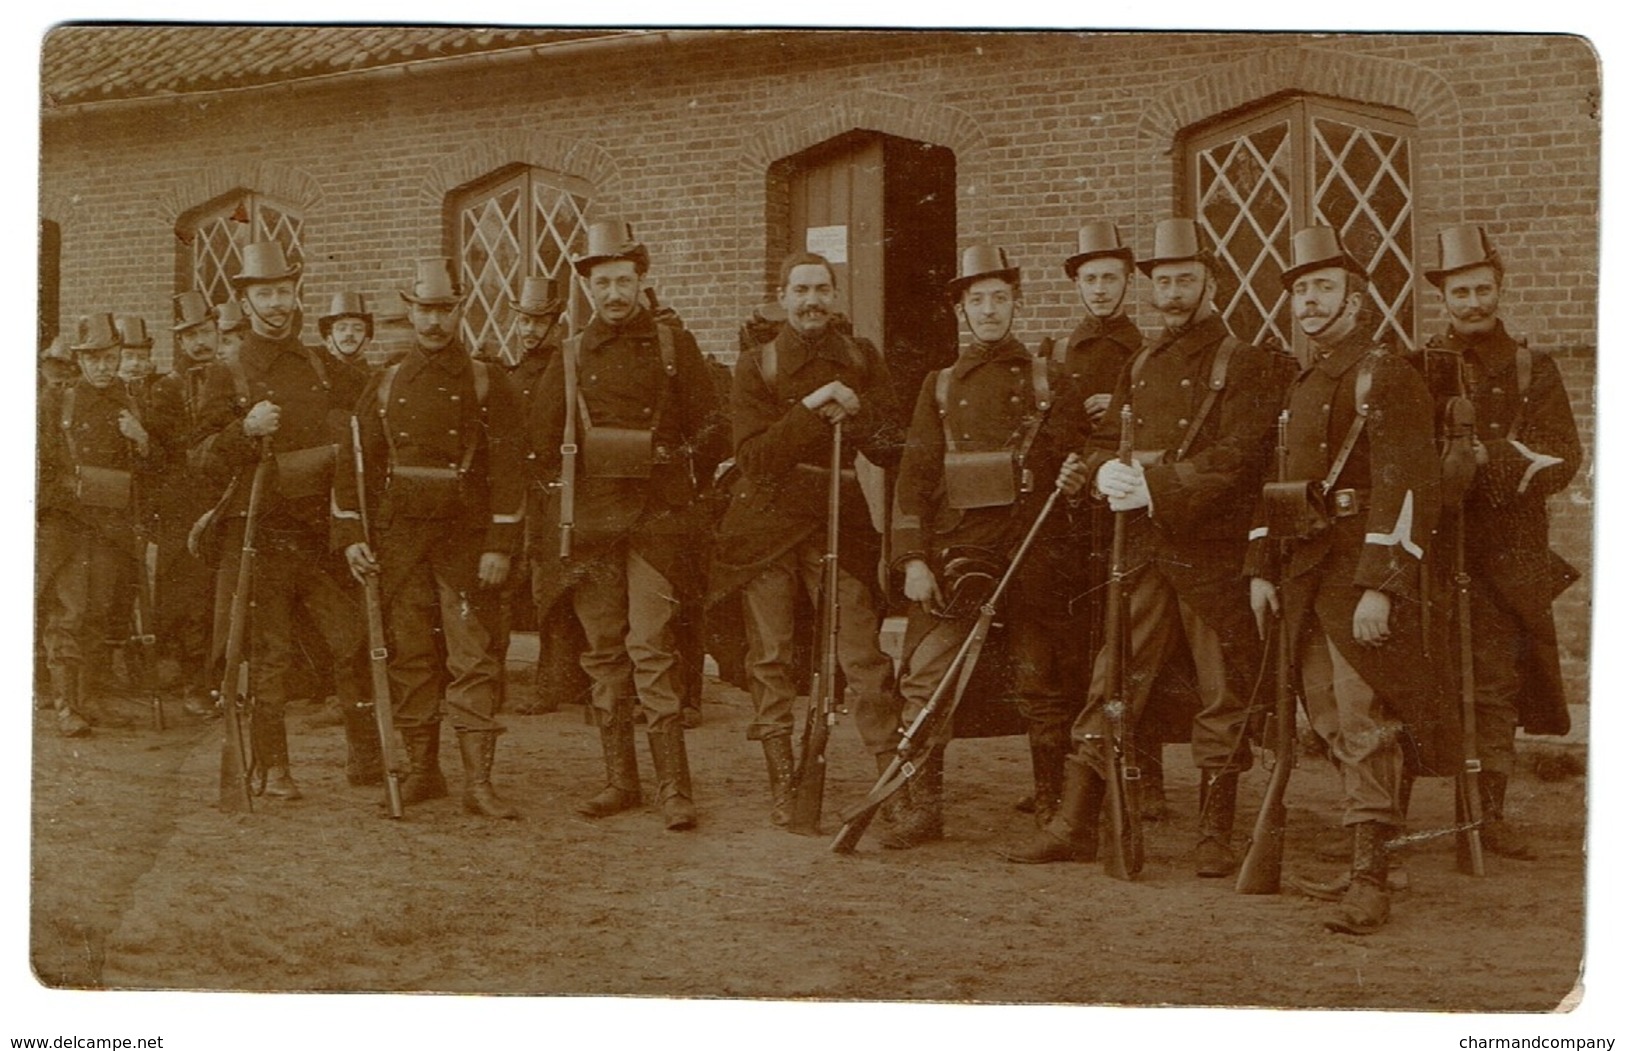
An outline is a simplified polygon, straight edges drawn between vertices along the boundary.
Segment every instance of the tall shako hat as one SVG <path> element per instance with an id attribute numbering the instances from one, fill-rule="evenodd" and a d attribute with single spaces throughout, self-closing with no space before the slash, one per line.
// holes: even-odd
<path id="1" fill-rule="evenodd" d="M 1281 274 L 1282 287 L 1289 290 L 1295 281 L 1304 274 L 1329 267 L 1339 267 L 1362 278 L 1367 276 L 1365 270 L 1344 248 L 1336 231 L 1327 226 L 1312 226 L 1300 230 L 1293 236 L 1292 245 L 1293 265 Z"/>
<path id="2" fill-rule="evenodd" d="M 1474 225 L 1459 225 L 1442 229 L 1437 233 L 1438 255 L 1439 262 L 1437 268 L 1424 270 L 1424 278 L 1435 286 L 1442 289 L 1445 278 L 1457 272 L 1486 264 L 1499 270 L 1503 267 L 1500 257 L 1481 227 Z"/>
<path id="3" fill-rule="evenodd" d="M 629 224 L 619 220 L 606 220 L 591 224 L 588 229 L 586 251 L 573 261 L 574 270 L 583 277 L 588 276 L 593 266 L 601 262 L 624 259 L 635 263 L 640 273 L 646 272 L 649 266 L 649 257 L 646 246 L 636 240 Z"/>
<path id="4" fill-rule="evenodd" d="M 200 326 L 212 320 L 211 308 L 205 295 L 201 291 L 191 290 L 174 296 L 175 316 L 175 324 L 171 327 L 172 332 L 179 333 Z"/>
<path id="5" fill-rule="evenodd" d="M 949 299 L 957 299 L 968 286 L 981 279 L 993 277 L 1001 278 L 1014 285 L 1020 283 L 1020 268 L 1011 265 L 1003 248 L 984 245 L 975 245 L 965 249 L 962 255 L 959 274 L 945 286 Z"/>
<path id="6" fill-rule="evenodd" d="M 121 346 L 133 349 L 149 349 L 153 347 L 154 341 L 142 317 L 134 315 L 121 315 L 116 320 Z"/>
<path id="7" fill-rule="evenodd" d="M 107 311 L 78 317 L 75 332 L 75 337 L 68 349 L 74 353 L 87 353 L 119 348 L 121 344 L 121 339 L 112 314 Z"/>
<path id="8" fill-rule="evenodd" d="M 458 289 L 451 273 L 451 260 L 446 257 L 431 257 L 416 260 L 416 277 L 411 290 L 398 293 L 407 303 L 423 306 L 454 306 L 462 301 L 463 295 Z"/>
<path id="9" fill-rule="evenodd" d="M 342 291 L 334 294 L 328 312 L 317 319 L 318 329 L 323 338 L 326 339 L 333 323 L 342 318 L 354 318 L 364 321 L 367 339 L 373 338 L 373 315 L 366 307 L 364 296 L 361 293 Z"/>
<path id="10" fill-rule="evenodd" d="M 1133 253 L 1131 248 L 1125 245 L 1115 224 L 1102 220 L 1081 225 L 1077 234 L 1077 252 L 1066 259 L 1063 265 L 1068 280 L 1075 280 L 1078 269 L 1087 261 L 1101 257 L 1113 257 L 1122 259 L 1132 266 L 1133 262 Z"/>
<path id="11" fill-rule="evenodd" d="M 1149 277 L 1156 266 L 1176 262 L 1196 261 L 1211 269 L 1213 265 L 1213 257 L 1205 245 L 1195 220 L 1187 218 L 1171 218 L 1158 221 L 1154 231 L 1153 248 L 1150 256 L 1136 264 L 1141 272 Z"/>
<path id="12" fill-rule="evenodd" d="M 523 283 L 520 296 L 509 301 L 511 309 L 518 313 L 533 317 L 558 316 L 564 311 L 567 292 L 567 278 L 562 274 L 553 278 L 537 275 L 527 276 Z"/>
<path id="13" fill-rule="evenodd" d="M 218 330 L 222 333 L 229 333 L 248 326 L 248 320 L 239 303 L 235 300 L 228 300 L 215 309 Z"/>
<path id="14" fill-rule="evenodd" d="M 261 241 L 249 244 L 243 249 L 240 271 L 229 280 L 234 288 L 241 289 L 251 284 L 290 280 L 297 280 L 302 270 L 301 264 L 288 264 L 281 243 Z"/>

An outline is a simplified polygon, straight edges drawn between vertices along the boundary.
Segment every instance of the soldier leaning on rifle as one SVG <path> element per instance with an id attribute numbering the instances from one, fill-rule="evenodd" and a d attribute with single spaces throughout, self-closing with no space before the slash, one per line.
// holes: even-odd
<path id="1" fill-rule="evenodd" d="M 256 770 L 264 775 L 264 795 L 292 801 L 303 794 L 290 774 L 285 717 L 295 659 L 295 616 L 314 623 L 330 650 L 337 696 L 344 712 L 349 757 L 346 774 L 352 784 L 378 783 L 382 777 L 376 733 L 363 705 L 366 660 L 359 592 L 328 545 L 328 514 L 338 442 L 361 389 L 357 374 L 325 365 L 323 353 L 300 342 L 299 265 L 288 265 L 279 244 L 261 241 L 244 247 L 240 271 L 230 281 L 240 295 L 250 328 L 234 363 L 221 362 L 210 370 L 204 387 L 198 448 L 202 469 L 225 489 L 216 517 L 225 521 L 220 543 L 223 557 L 215 608 L 229 610 L 255 466 L 263 455 L 273 457 L 256 527 L 252 602 L 250 666 L 252 746 Z"/>
<path id="2" fill-rule="evenodd" d="M 107 629 L 117 622 L 109 606 L 118 593 L 116 583 L 136 554 L 139 489 L 138 476 L 163 456 L 162 444 L 149 433 L 118 377 L 121 342 L 111 314 L 102 313 L 79 318 L 72 350 L 82 378 L 45 394 L 38 416 L 39 484 L 38 526 L 39 552 L 35 601 L 43 616 L 42 631 L 59 730 L 68 737 L 88 734 L 97 707 L 86 691 L 86 663 L 99 657 Z"/>
<path id="3" fill-rule="evenodd" d="M 1579 574 L 1549 548 L 1548 499 L 1570 485 L 1584 454 L 1558 367 L 1547 354 L 1531 352 L 1524 341 L 1509 334 L 1498 314 L 1505 265 L 1479 226 L 1455 226 L 1438 233 L 1438 267 L 1423 274 L 1441 293 L 1450 323 L 1416 358 L 1440 407 L 1452 396 L 1466 395 L 1475 410 L 1475 469 L 1459 513 L 1441 533 L 1438 586 L 1447 595 L 1454 589 L 1449 570 L 1458 521 L 1466 523 L 1466 568 L 1469 575 L 1476 749 L 1483 767 L 1479 782 L 1484 818 L 1483 847 L 1501 856 L 1529 860 L 1537 855 L 1526 837 L 1506 819 L 1505 794 L 1515 764 L 1514 741 L 1518 726 L 1533 734 L 1566 734 L 1570 728 L 1551 603 Z"/>
<path id="4" fill-rule="evenodd" d="M 779 296 L 788 320 L 770 341 L 745 350 L 734 370 L 730 405 L 738 479 L 720 526 L 712 571 L 712 599 L 741 590 L 748 643 L 747 665 L 755 714 L 746 736 L 761 741 L 768 772 L 772 823 L 783 826 L 789 822 L 796 687 L 793 674 L 796 599 L 803 588 L 817 607 L 827 547 L 832 424 L 843 425 L 843 465 L 852 463 L 860 451 L 879 467 L 893 466 L 902 450 L 889 403 L 891 383 L 882 355 L 870 342 L 834 333 L 829 324 L 836 291 L 834 270 L 822 255 L 800 253 L 789 256 L 781 266 Z M 902 705 L 894 690 L 891 660 L 879 648 L 880 617 L 872 584 L 880 553 L 878 538 L 852 468 L 843 466 L 840 532 L 837 659 L 846 676 L 860 736 L 883 772 L 895 753 Z"/>
<path id="5" fill-rule="evenodd" d="M 1192 654 L 1202 706 L 1192 725 L 1192 756 L 1201 773 L 1196 874 L 1222 878 L 1235 870 L 1232 840 L 1238 775 L 1252 764 L 1245 736 L 1247 699 L 1259 668 L 1260 647 L 1239 580 L 1253 495 L 1260 485 L 1286 374 L 1285 359 L 1234 338 L 1210 302 L 1214 279 L 1212 257 L 1201 245 L 1194 220 L 1173 218 L 1157 223 L 1152 256 L 1137 265 L 1151 280 L 1153 305 L 1166 323 L 1163 333 L 1124 368 L 1105 417 L 1092 434 L 1088 468 L 1112 511 L 1130 516 L 1126 522 L 1128 662 L 1123 674 L 1130 701 L 1124 717 L 1137 722 L 1157 674 L 1183 639 Z M 1106 766 L 1106 659 L 1096 658 L 1085 708 L 1071 727 L 1072 746 L 1061 805 L 1053 821 L 1030 842 L 1002 852 L 1009 860 L 1031 863 L 1095 859 Z M 1132 405 L 1134 450 L 1132 465 L 1117 460 L 1121 407 Z"/>
<path id="6" fill-rule="evenodd" d="M 1083 401 L 1063 378 L 1054 380 L 1010 330 L 1020 302 L 1020 269 L 1010 265 L 1003 249 L 977 245 L 964 251 L 959 274 L 946 288 L 971 336 L 950 368 L 928 374 L 919 392 L 899 467 L 892 530 L 892 565 L 903 570 L 905 596 L 911 601 L 900 690 L 909 707 L 926 703 L 972 628 L 976 613 L 1060 477 L 1070 495 L 1080 491 L 1086 476 L 1068 454 L 1081 449 L 1089 432 Z M 1082 590 L 1083 552 L 1068 543 L 1065 516 L 1052 514 L 1014 581 L 1002 613 L 1016 676 L 1014 688 L 1033 742 L 1064 738 L 1066 723 L 1058 668 L 1077 644 L 1069 622 L 1071 599 Z M 937 749 L 908 782 L 899 820 L 881 839 L 884 847 L 907 848 L 942 837 L 943 749 Z M 1045 783 L 1047 766 L 1035 765 L 1039 809 L 1051 809 L 1060 786 Z"/>
<path id="7" fill-rule="evenodd" d="M 1414 773 L 1451 776 L 1459 765 L 1459 725 L 1435 682 L 1423 634 L 1422 595 L 1423 555 L 1438 517 L 1439 475 L 1427 390 L 1416 370 L 1372 342 L 1365 316 L 1367 276 L 1329 227 L 1310 227 L 1293 236 L 1293 266 L 1282 274 L 1297 324 L 1309 338 L 1309 362 L 1286 396 L 1286 484 L 1267 485 L 1252 531 L 1246 571 L 1260 637 L 1266 634 L 1268 611 L 1282 611 L 1312 729 L 1326 742 L 1342 781 L 1343 825 L 1351 830 L 1354 863 L 1348 885 L 1298 882 L 1301 891 L 1340 902 L 1326 925 L 1339 933 L 1368 934 L 1383 926 L 1388 916 L 1388 842 L 1404 821 L 1402 737 L 1408 740 Z M 1281 566 L 1277 540 L 1292 540 L 1288 562 Z"/>
<path id="8" fill-rule="evenodd" d="M 407 747 L 412 769 L 402 786 L 402 802 L 413 804 L 448 794 L 438 759 L 441 716 L 448 716 L 456 733 L 464 772 L 463 809 L 483 817 L 513 819 L 519 814 L 498 796 L 490 781 L 496 738 L 504 729 L 495 721 L 505 653 L 501 648 L 504 588 L 520 543 L 525 504 L 521 408 L 505 375 L 483 362 L 473 360 L 456 335 L 465 297 L 452 280 L 448 258 L 420 259 L 412 291 L 402 292 L 417 345 L 400 361 L 376 374 L 355 406 L 364 445 L 366 493 L 357 492 L 354 455 L 342 457 L 334 488 L 334 538 L 355 574 L 378 573 L 390 641 L 389 670 L 395 722 Z M 365 498 L 370 542 L 360 512 Z"/>
<path id="9" fill-rule="evenodd" d="M 567 589 L 588 642 L 580 663 L 592 680 L 592 700 L 605 759 L 607 785 L 577 809 L 584 816 L 603 818 L 641 803 L 634 743 L 634 706 L 642 705 L 667 829 L 688 829 L 696 823 L 681 713 L 680 667 L 674 626 L 679 600 L 675 579 L 693 546 L 701 518 L 696 496 L 726 452 L 727 438 L 709 369 L 690 333 L 659 323 L 640 302 L 650 259 L 624 222 L 593 223 L 585 253 L 573 262 L 594 304 L 594 317 L 580 334 L 571 338 L 544 375 L 534 406 L 532 441 L 543 477 L 559 478 L 558 498 L 548 501 L 549 527 L 538 532 L 533 547 L 537 608 L 546 608 Z M 569 550 L 563 553 L 560 535 L 569 536 Z"/>

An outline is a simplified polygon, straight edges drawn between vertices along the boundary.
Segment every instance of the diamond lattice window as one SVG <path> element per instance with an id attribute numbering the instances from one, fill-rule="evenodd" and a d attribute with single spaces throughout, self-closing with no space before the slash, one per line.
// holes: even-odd
<path id="1" fill-rule="evenodd" d="M 248 244 L 260 241 L 275 241 L 281 244 L 290 265 L 302 262 L 303 216 L 295 209 L 270 197 L 250 191 L 239 191 L 209 203 L 187 214 L 177 226 L 183 254 L 179 290 L 201 290 L 211 303 L 222 303 L 234 295 L 228 279 L 239 271 L 242 249 Z"/>
<path id="2" fill-rule="evenodd" d="M 510 170 L 457 194 L 450 208 L 456 224 L 456 252 L 462 283 L 470 291 L 462 323 L 465 344 L 476 353 L 501 356 L 511 363 L 521 355 L 516 315 L 507 304 L 519 296 L 526 276 L 556 277 L 570 274 L 570 259 L 585 248 L 587 196 L 576 182 L 527 167 Z M 571 281 L 569 315 L 576 320 L 585 316 L 587 301 L 578 283 Z"/>
<path id="3" fill-rule="evenodd" d="M 1238 337 L 1290 346 L 1295 340 L 1288 296 L 1281 286 L 1280 275 L 1290 264 L 1291 234 L 1307 225 L 1328 225 L 1338 230 L 1350 252 L 1368 268 L 1376 338 L 1409 350 L 1416 342 L 1414 227 L 1411 142 L 1415 127 L 1401 114 L 1339 101 L 1302 97 L 1275 101 L 1238 118 L 1187 134 L 1184 145 L 1192 211 L 1210 238 L 1221 265 L 1215 302 Z"/>

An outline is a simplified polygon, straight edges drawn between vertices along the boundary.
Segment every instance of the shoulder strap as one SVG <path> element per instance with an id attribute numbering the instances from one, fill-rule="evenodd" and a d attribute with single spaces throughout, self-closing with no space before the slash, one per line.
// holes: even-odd
<path id="1" fill-rule="evenodd" d="M 484 432 L 486 424 L 485 413 L 490 384 L 489 364 L 483 360 L 471 359 L 472 379 L 476 397 L 476 407 L 480 417 L 477 426 L 464 427 L 463 440 L 463 452 L 459 467 L 459 473 L 466 476 L 471 470 L 478 446 L 480 434 Z"/>
<path id="2" fill-rule="evenodd" d="M 766 387 L 775 398 L 779 397 L 778 385 L 778 358 L 776 337 L 758 346 L 759 356 L 759 370 Z"/>
<path id="3" fill-rule="evenodd" d="M 675 338 L 670 326 L 656 323 L 660 355 L 663 368 L 668 377 L 675 377 L 677 372 L 676 362 Z"/>
<path id="4" fill-rule="evenodd" d="M 77 388 L 77 383 L 72 383 L 63 388 L 60 410 L 60 421 L 70 461 L 76 466 L 78 461 L 77 451 L 72 429 L 74 417 Z"/>
<path id="5" fill-rule="evenodd" d="M 1222 341 L 1214 359 L 1204 397 L 1183 438 L 1173 457 L 1173 462 L 1181 461 L 1186 456 L 1226 385 L 1229 364 L 1235 352 L 1242 344 L 1240 340 L 1228 335 Z"/>
<path id="6" fill-rule="evenodd" d="M 239 358 L 234 357 L 226 360 L 226 366 L 232 380 L 234 392 L 240 408 L 245 410 L 249 407 L 250 391 L 247 377 Z"/>
<path id="7" fill-rule="evenodd" d="M 378 413 L 389 454 L 389 465 L 392 470 L 397 460 L 397 455 L 393 432 L 388 423 L 387 415 L 392 389 L 399 367 L 399 362 L 388 366 L 383 370 L 377 390 Z"/>
<path id="8" fill-rule="evenodd" d="M 1048 359 L 1054 362 L 1057 367 L 1064 367 L 1069 355 L 1070 347 L 1070 339 L 1068 335 L 1064 335 L 1057 337 L 1045 337 L 1039 348 L 1039 357 Z"/>
<path id="9" fill-rule="evenodd" d="M 490 385 L 489 364 L 485 361 L 473 358 L 473 380 L 476 396 L 476 403 L 482 410 L 486 407 Z"/>
<path id="10" fill-rule="evenodd" d="M 1374 364 L 1378 354 L 1372 353 L 1363 357 L 1356 375 L 1354 393 L 1356 415 L 1325 478 L 1321 483 L 1322 491 L 1328 493 L 1334 489 L 1344 467 L 1364 429 L 1369 413 L 1369 400 L 1373 379 Z"/>
<path id="11" fill-rule="evenodd" d="M 1048 377 L 1049 358 L 1035 357 L 1031 364 L 1031 379 L 1036 411 L 1026 425 L 1017 450 L 1016 461 L 1018 465 L 1024 465 L 1039 432 L 1042 428 L 1052 403 L 1051 390 Z"/>
<path id="12" fill-rule="evenodd" d="M 1519 339 L 1515 353 L 1515 365 L 1517 389 L 1519 403 L 1506 435 L 1508 440 L 1516 440 L 1519 436 L 1525 418 L 1529 400 L 1529 392 L 1532 384 L 1533 354 L 1524 339 Z"/>
<path id="13" fill-rule="evenodd" d="M 571 549 L 575 501 L 575 476 L 579 447 L 577 441 L 578 359 L 582 337 L 577 333 L 566 339 L 561 349 L 564 378 L 564 421 L 560 450 L 561 457 L 559 502 L 560 558 L 569 558 Z"/>
<path id="14" fill-rule="evenodd" d="M 323 360 L 324 355 L 318 349 L 303 345 L 307 360 L 315 373 L 324 391 L 331 391 L 331 386 L 326 366 Z"/>

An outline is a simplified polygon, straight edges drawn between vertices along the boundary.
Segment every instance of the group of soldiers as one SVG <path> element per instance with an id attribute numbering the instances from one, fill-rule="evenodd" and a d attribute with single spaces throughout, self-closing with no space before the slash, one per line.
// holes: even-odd
<path id="1" fill-rule="evenodd" d="M 690 332 L 651 305 L 648 250 L 621 221 L 593 223 L 573 268 L 594 312 L 566 339 L 566 288 L 533 278 L 511 304 L 524 354 L 515 366 L 471 354 L 458 335 L 465 298 L 446 259 L 422 260 L 403 298 L 415 345 L 389 363 L 367 363 L 374 322 L 359 294 L 340 293 L 319 321 L 322 349 L 301 342 L 300 270 L 274 242 L 246 246 L 231 301 L 212 308 L 198 292 L 177 296 L 175 371 L 152 379 L 144 324 L 104 313 L 81 318 L 67 350 L 78 367 L 48 384 L 41 405 L 38 600 L 51 703 L 63 734 L 87 734 L 96 712 L 87 674 L 152 567 L 130 554 L 132 534 L 155 537 L 159 638 L 184 669 L 187 710 L 215 715 L 221 641 L 234 628 L 246 633 L 252 759 L 265 797 L 297 799 L 283 718 L 306 625 L 313 625 L 344 714 L 351 784 L 384 780 L 359 582 L 376 582 L 386 629 L 390 712 L 407 756 L 400 798 L 406 807 L 449 794 L 439 761 L 442 721 L 450 721 L 462 756 L 464 809 L 489 818 L 517 817 L 490 780 L 505 686 L 510 593 L 525 581 L 542 621 L 576 626 L 606 777 L 577 812 L 598 819 L 642 806 L 635 728 L 643 723 L 661 819 L 669 830 L 697 825 L 683 710 L 699 655 L 680 641 L 692 606 L 736 603 L 745 627 L 744 677 L 766 766 L 770 821 L 788 825 L 798 767 L 795 733 L 805 607 L 837 603 L 827 638 L 860 739 L 885 776 L 913 715 L 940 698 L 996 590 L 1007 681 L 1029 736 L 1035 830 L 1000 850 L 1012 862 L 1094 861 L 1117 766 L 1120 726 L 1139 723 L 1175 665 L 1191 668 L 1190 750 L 1200 776 L 1194 870 L 1205 878 L 1234 874 L 1238 776 L 1250 768 L 1266 639 L 1285 639 L 1307 720 L 1338 771 L 1352 855 L 1347 873 L 1311 890 L 1334 901 L 1329 928 L 1364 935 L 1386 923 L 1390 898 L 1388 845 L 1403 825 L 1412 779 L 1480 768 L 1483 845 L 1503 857 L 1534 856 L 1504 808 L 1516 730 L 1567 732 L 1551 602 L 1574 574 L 1548 547 L 1545 501 L 1573 478 L 1582 450 L 1557 366 L 1508 333 L 1498 315 L 1504 264 L 1480 227 L 1444 228 L 1428 281 L 1442 294 L 1449 329 L 1409 355 L 1376 344 L 1368 274 L 1328 227 L 1300 230 L 1281 281 L 1309 350 L 1305 361 L 1234 337 L 1213 304 L 1218 265 L 1192 219 L 1161 220 L 1142 260 L 1109 221 L 1084 224 L 1061 268 L 1085 308 L 1073 332 L 1031 349 L 1015 336 L 1023 276 L 1001 247 L 972 245 L 942 292 L 966 330 L 953 364 L 926 375 L 910 415 L 881 350 L 842 323 L 834 265 L 810 251 L 783 259 L 774 302 L 746 324 L 726 396 Z M 916 756 L 880 812 L 883 845 L 906 849 L 943 837 L 943 747 Z M 1470 586 L 1471 631 L 1454 675 L 1446 630 L 1469 615 L 1442 600 Z M 1148 340 L 1127 314 L 1136 270 L 1163 328 Z M 254 557 L 250 623 L 230 623 L 239 559 Z M 909 620 L 899 663 L 881 650 L 881 620 L 905 604 Z M 1120 616 L 1104 615 L 1108 545 Z"/>

